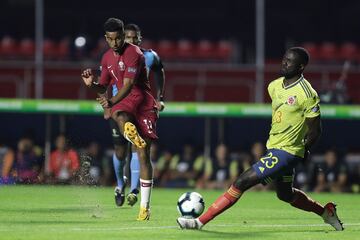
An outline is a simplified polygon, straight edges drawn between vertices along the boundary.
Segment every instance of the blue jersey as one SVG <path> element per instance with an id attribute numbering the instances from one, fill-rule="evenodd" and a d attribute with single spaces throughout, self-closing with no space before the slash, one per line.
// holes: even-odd
<path id="1" fill-rule="evenodd" d="M 163 67 L 161 60 L 157 53 L 151 49 L 145 49 L 141 48 L 142 53 L 143 52 L 145 59 L 145 63 L 148 77 L 149 77 L 150 71 L 158 71 L 162 69 Z M 112 95 L 114 96 L 118 93 L 118 89 L 116 86 L 116 84 L 113 84 L 112 87 Z"/>

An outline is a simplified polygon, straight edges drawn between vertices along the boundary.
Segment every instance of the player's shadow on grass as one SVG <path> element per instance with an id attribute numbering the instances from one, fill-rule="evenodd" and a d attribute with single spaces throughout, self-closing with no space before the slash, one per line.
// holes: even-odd
<path id="1" fill-rule="evenodd" d="M 278 234 L 279 232 L 288 233 L 310 233 L 308 232 L 317 233 L 326 233 L 330 230 L 324 229 L 285 229 L 267 230 L 257 231 L 246 229 L 245 228 L 236 232 L 219 231 L 207 230 L 202 230 L 197 232 L 202 233 L 204 233 L 196 236 L 197 238 L 202 239 L 239 239 L 244 238 L 263 239 L 264 237 L 268 237 L 272 235 L 273 234 Z"/>
<path id="2" fill-rule="evenodd" d="M 248 231 L 234 232 L 218 231 L 206 230 L 202 230 L 197 232 L 202 233 L 204 233 L 196 236 L 197 239 L 228 239 L 226 238 L 233 239 L 242 239 L 247 238 L 245 239 L 253 238 L 257 238 L 261 239 L 266 236 L 268 235 L 268 233 L 259 231 Z"/>

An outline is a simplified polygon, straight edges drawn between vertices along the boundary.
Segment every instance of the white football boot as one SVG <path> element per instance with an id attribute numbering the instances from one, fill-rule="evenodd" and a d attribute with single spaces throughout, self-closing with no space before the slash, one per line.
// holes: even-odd
<path id="1" fill-rule="evenodd" d="M 343 224 L 338 217 L 336 211 L 336 206 L 334 203 L 330 202 L 331 203 L 327 203 L 324 207 L 324 212 L 322 215 L 324 222 L 329 224 L 337 230 L 335 231 L 340 231 L 344 230 Z"/>
<path id="2" fill-rule="evenodd" d="M 203 225 L 199 220 L 198 218 L 194 219 L 195 218 L 188 218 L 180 217 L 176 220 L 181 229 L 192 229 L 199 230 L 201 229 Z"/>

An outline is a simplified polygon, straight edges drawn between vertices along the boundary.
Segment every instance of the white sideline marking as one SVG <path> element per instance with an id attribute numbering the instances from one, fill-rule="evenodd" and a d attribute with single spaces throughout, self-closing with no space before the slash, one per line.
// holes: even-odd
<path id="1" fill-rule="evenodd" d="M 316 227 L 331 226 L 328 224 L 217 224 L 215 225 L 211 225 L 211 227 L 237 227 L 235 226 L 241 227 L 262 228 L 272 228 L 293 227 L 295 228 L 300 227 Z M 103 231 L 130 230 L 143 230 L 164 229 L 170 229 L 179 228 L 179 226 L 128 226 L 128 227 L 96 228 L 81 228 L 77 227 L 75 228 L 71 228 L 68 230 L 77 231 Z M 360 226 L 360 223 L 348 223 L 343 225 L 345 226 L 343 227 L 354 226 Z"/>
<path id="2" fill-rule="evenodd" d="M 180 227 L 173 225 L 171 226 L 133 226 L 121 227 L 99 228 L 90 228 L 86 227 L 82 228 L 81 227 L 71 228 L 64 228 L 62 225 L 58 230 L 54 225 L 52 229 L 45 230 L 49 232 L 56 231 L 54 232 L 61 231 L 98 231 L 106 231 L 129 230 L 143 230 L 166 229 L 176 229 Z M 214 228 L 223 227 L 233 227 L 256 228 L 277 228 L 290 227 L 294 228 L 303 227 L 322 227 L 331 226 L 328 224 L 216 224 L 209 227 L 216 227 Z M 11 228 L 0 228 L 0 232 L 11 232 L 15 229 Z M 360 226 L 360 223 L 348 223 L 343 225 L 344 227 L 355 226 Z M 24 231 L 26 228 L 21 229 Z"/>

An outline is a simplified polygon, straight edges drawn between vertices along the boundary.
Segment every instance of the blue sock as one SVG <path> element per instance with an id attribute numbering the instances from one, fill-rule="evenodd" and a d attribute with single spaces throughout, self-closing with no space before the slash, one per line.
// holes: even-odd
<path id="1" fill-rule="evenodd" d="M 130 164 L 131 174 L 131 192 L 135 190 L 138 190 L 140 175 L 140 164 L 138 156 L 139 155 L 135 152 L 133 152 Z"/>
<path id="2" fill-rule="evenodd" d="M 113 155 L 113 164 L 116 177 L 117 181 L 117 185 L 120 189 L 121 188 L 124 186 L 123 172 L 123 168 L 125 161 L 121 161 L 117 158 L 115 152 Z"/>

